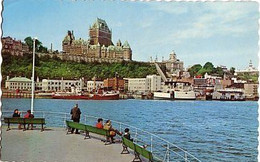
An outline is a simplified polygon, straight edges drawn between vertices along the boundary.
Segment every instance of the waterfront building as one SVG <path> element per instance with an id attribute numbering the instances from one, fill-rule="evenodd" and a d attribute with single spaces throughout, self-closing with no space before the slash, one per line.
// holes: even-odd
<path id="1" fill-rule="evenodd" d="M 32 86 L 32 80 L 25 77 L 14 77 L 10 79 L 9 80 L 9 76 L 7 76 L 7 79 L 5 83 L 5 88 L 9 90 L 23 90 L 28 91 L 26 90 L 31 90 Z M 41 82 L 39 82 L 39 78 L 37 78 L 37 81 L 35 83 L 35 90 L 41 90 L 42 86 Z"/>
<path id="2" fill-rule="evenodd" d="M 132 51 L 130 46 L 128 42 L 126 40 L 123 45 L 119 39 L 115 46 L 112 41 L 112 33 L 111 29 L 109 29 L 107 24 L 104 20 L 97 18 L 96 20 L 89 29 L 89 37 L 91 37 L 87 40 L 81 39 L 83 38 L 75 39 L 75 37 L 73 31 L 69 31 L 62 42 L 62 44 L 63 54 L 62 59 L 68 59 L 76 61 L 78 61 L 78 59 L 88 62 L 95 62 L 93 61 L 102 62 L 110 62 L 131 61 L 132 59 Z M 73 57 L 75 56 L 81 56 L 79 57 Z"/>
<path id="3" fill-rule="evenodd" d="M 20 40 L 16 40 L 15 37 L 13 40 L 13 38 L 9 36 L 7 37 L 3 37 L 2 40 L 2 53 L 10 53 L 11 55 L 22 56 L 23 56 L 24 53 L 29 53 L 29 49 L 28 45 L 24 43 Z"/>
<path id="4" fill-rule="evenodd" d="M 151 75 L 149 75 L 145 78 L 125 78 L 126 81 L 127 79 L 128 85 L 128 91 L 131 92 L 153 92 L 161 90 L 161 76 Z"/>
<path id="5" fill-rule="evenodd" d="M 87 81 L 87 91 L 91 92 L 92 91 L 95 89 L 96 90 L 105 88 L 104 87 L 104 82 L 102 81 Z"/>
<path id="6" fill-rule="evenodd" d="M 82 91 L 84 84 L 83 79 L 75 80 L 64 80 L 63 78 L 60 80 L 44 79 L 42 81 L 42 90 L 45 91 L 72 91 L 72 89 L 75 89 L 76 92 L 78 92 Z"/>
<path id="7" fill-rule="evenodd" d="M 128 85 L 127 87 L 129 92 L 146 92 L 148 88 L 148 86 L 147 79 L 145 78 L 126 78 L 124 79 L 128 81 Z"/>
<path id="8" fill-rule="evenodd" d="M 5 83 L 5 88 L 9 90 L 18 90 L 16 89 L 23 90 L 31 90 L 32 81 L 29 79 L 25 77 L 16 77 L 9 79 L 9 76 L 7 76 L 7 79 Z"/>
<path id="9" fill-rule="evenodd" d="M 255 99 L 259 97 L 258 92 L 258 84 L 251 83 L 247 83 L 245 84 L 244 85 L 245 97 L 248 99 Z"/>
<path id="10" fill-rule="evenodd" d="M 124 87 L 125 83 L 124 79 L 118 78 L 119 77 L 115 77 L 113 78 L 108 78 L 104 80 L 104 90 L 110 91 L 111 90 L 115 90 L 124 91 Z"/>
<path id="11" fill-rule="evenodd" d="M 245 100 L 245 96 L 244 91 L 243 89 L 233 88 L 223 88 L 225 89 L 220 89 L 216 91 L 215 90 L 212 94 L 212 99 L 215 100 L 235 100 L 233 101 L 238 100 Z"/>
<path id="12" fill-rule="evenodd" d="M 252 60 L 250 60 L 249 65 L 246 69 L 242 70 L 235 70 L 235 75 L 243 74 L 244 73 L 248 73 L 254 75 L 259 74 L 259 70 L 258 72 L 257 68 L 253 67 Z"/>

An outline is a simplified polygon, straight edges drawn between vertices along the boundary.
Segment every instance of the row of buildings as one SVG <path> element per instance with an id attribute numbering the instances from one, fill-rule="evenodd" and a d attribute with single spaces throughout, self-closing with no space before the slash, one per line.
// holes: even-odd
<path id="1" fill-rule="evenodd" d="M 93 92 L 100 89 L 107 91 L 111 91 L 113 90 L 123 92 L 127 92 L 133 94 L 143 94 L 147 95 L 151 93 L 161 91 L 165 91 L 165 86 L 167 83 L 162 81 L 161 76 L 153 75 L 149 75 L 144 78 L 108 78 L 104 80 L 95 80 L 86 81 L 82 78 L 78 80 L 65 80 L 61 78 L 60 80 L 44 79 L 43 78 L 41 82 L 38 77 L 35 83 L 35 87 L 36 91 L 41 92 L 62 92 L 72 91 L 72 88 L 79 92 Z M 210 99 L 215 99 L 219 100 L 224 99 L 236 100 L 245 98 L 250 100 L 254 100 L 259 97 L 258 92 L 258 84 L 254 83 L 242 82 L 233 78 L 231 79 L 227 78 L 223 78 L 206 74 L 203 78 L 193 78 L 184 81 L 181 79 L 174 82 L 179 89 L 185 89 L 186 82 L 188 86 L 185 90 L 191 90 L 195 92 L 197 98 L 201 99 L 203 96 L 206 100 L 210 95 Z M 31 80 L 27 78 L 23 77 L 16 77 L 9 79 L 8 76 L 4 87 L 8 90 L 14 90 L 31 91 Z"/>
<path id="2" fill-rule="evenodd" d="M 132 61 L 132 50 L 127 40 L 123 44 L 120 39 L 119 39 L 115 45 L 112 40 L 112 30 L 108 26 L 105 20 L 97 18 L 93 24 L 89 28 L 89 38 L 85 40 L 81 38 L 77 39 L 75 38 L 73 30 L 71 31 L 69 30 L 66 35 L 62 41 L 62 51 L 58 53 L 52 53 L 52 48 L 49 53 L 36 53 L 40 58 L 47 55 L 52 58 L 53 57 L 57 57 L 63 60 L 69 60 L 78 62 L 82 61 L 89 62 L 108 62 L 112 63 L 113 62 Z M 23 56 L 24 53 L 31 53 L 28 46 L 23 42 L 19 40 L 15 40 L 9 36 L 7 37 L 3 37 L 2 40 L 3 47 L 2 52 L 10 53 L 12 55 Z"/>
<path id="3" fill-rule="evenodd" d="M 106 91 L 116 90 L 120 91 L 139 92 L 152 92 L 160 90 L 161 84 L 161 77 L 154 75 L 149 75 L 145 78 L 117 78 L 119 77 L 112 78 L 108 78 L 104 80 L 95 80 L 85 81 L 83 77 L 78 80 L 66 80 L 62 78 L 60 80 L 46 79 L 42 79 L 41 81 L 37 77 L 35 84 L 35 90 L 38 91 L 50 92 L 65 91 L 71 91 L 71 87 L 75 87 L 76 91 L 86 91 L 91 92 L 94 90 L 102 89 Z M 25 91 L 30 91 L 32 87 L 32 80 L 25 77 L 17 77 L 11 78 L 7 77 L 5 84 L 5 88 L 8 90 L 17 90 L 17 89 Z"/>

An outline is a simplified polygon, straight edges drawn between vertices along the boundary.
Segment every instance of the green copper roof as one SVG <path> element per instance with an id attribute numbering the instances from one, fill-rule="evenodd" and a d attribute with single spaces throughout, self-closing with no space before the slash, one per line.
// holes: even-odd
<path id="1" fill-rule="evenodd" d="M 12 78 L 8 81 L 15 82 L 31 82 L 31 80 L 25 77 L 15 77 L 13 78 Z"/>
<path id="2" fill-rule="evenodd" d="M 99 18 L 98 17 L 92 26 L 94 28 L 104 28 L 109 30 L 107 23 L 105 22 L 106 21 Z"/>
<path id="3" fill-rule="evenodd" d="M 123 43 L 123 48 L 130 48 L 130 46 L 128 42 L 129 41 L 125 41 L 124 45 Z"/>

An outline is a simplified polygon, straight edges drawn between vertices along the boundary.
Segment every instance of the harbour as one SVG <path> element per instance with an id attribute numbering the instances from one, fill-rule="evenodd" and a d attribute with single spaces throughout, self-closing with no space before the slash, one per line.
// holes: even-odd
<path id="1" fill-rule="evenodd" d="M 258 4 L 246 2 L 197 3 L 161 2 L 94 2 L 90 6 L 88 1 L 10 1 L 4 0 L 2 4 L 4 8 L 3 13 L 1 57 L 3 61 L 1 73 L 2 78 L 1 87 L 1 148 L 0 157 L 2 161 L 44 161 L 137 162 L 153 162 L 250 161 L 258 161 L 258 122 L 259 76 L 257 53 L 258 49 Z"/>
<path id="2" fill-rule="evenodd" d="M 69 113 L 74 104 L 78 103 L 82 112 L 82 116 L 86 115 L 91 116 L 101 117 L 129 124 L 137 127 L 141 129 L 152 133 L 186 150 L 199 159 L 213 161 L 257 161 L 257 130 L 258 126 L 257 115 L 257 102 L 250 101 L 246 102 L 214 101 L 174 101 L 140 100 L 118 100 L 114 101 L 72 100 L 40 99 L 35 99 L 35 111 Z M 19 108 L 20 111 L 26 111 L 30 105 L 30 99 L 12 99 L 6 98 L 2 100 L 3 106 L 2 111 L 13 111 L 14 108 Z M 47 128 L 51 125 L 55 126 L 55 122 L 45 124 Z M 89 119 L 84 117 L 80 119 L 83 122 Z M 134 136 L 135 131 L 132 128 L 131 132 Z M 89 123 L 94 125 L 94 120 Z"/>

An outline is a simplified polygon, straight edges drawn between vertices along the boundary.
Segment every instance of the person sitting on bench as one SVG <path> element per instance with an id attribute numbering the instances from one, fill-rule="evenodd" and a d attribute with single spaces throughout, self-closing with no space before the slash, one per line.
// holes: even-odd
<path id="1" fill-rule="evenodd" d="M 124 137 L 129 140 L 133 142 L 133 139 L 131 139 L 130 131 L 129 128 L 126 128 L 125 130 Z"/>
<path id="2" fill-rule="evenodd" d="M 118 135 L 122 136 L 122 133 L 117 130 L 113 128 L 110 120 L 107 120 L 106 123 L 105 123 L 103 128 L 106 130 L 109 130 L 110 132 L 110 141 L 111 143 L 115 143 L 114 140 L 114 135 L 115 137 L 117 133 Z"/>
<path id="3" fill-rule="evenodd" d="M 99 118 L 97 124 L 96 122 L 96 127 L 100 129 L 103 129 L 103 119 L 101 118 Z"/>
<path id="4" fill-rule="evenodd" d="M 25 118 L 29 118 L 30 119 L 35 117 L 33 116 L 35 115 L 31 114 L 31 110 L 27 110 L 27 112 L 24 117 Z M 33 130 L 33 124 L 28 124 L 27 131 L 29 129 L 29 125 L 31 125 L 31 130 Z"/>
<path id="5" fill-rule="evenodd" d="M 13 114 L 13 118 L 20 118 L 20 115 L 22 113 L 17 110 L 19 109 L 15 109 Z M 18 124 L 18 129 L 21 129 L 21 124 Z"/>

